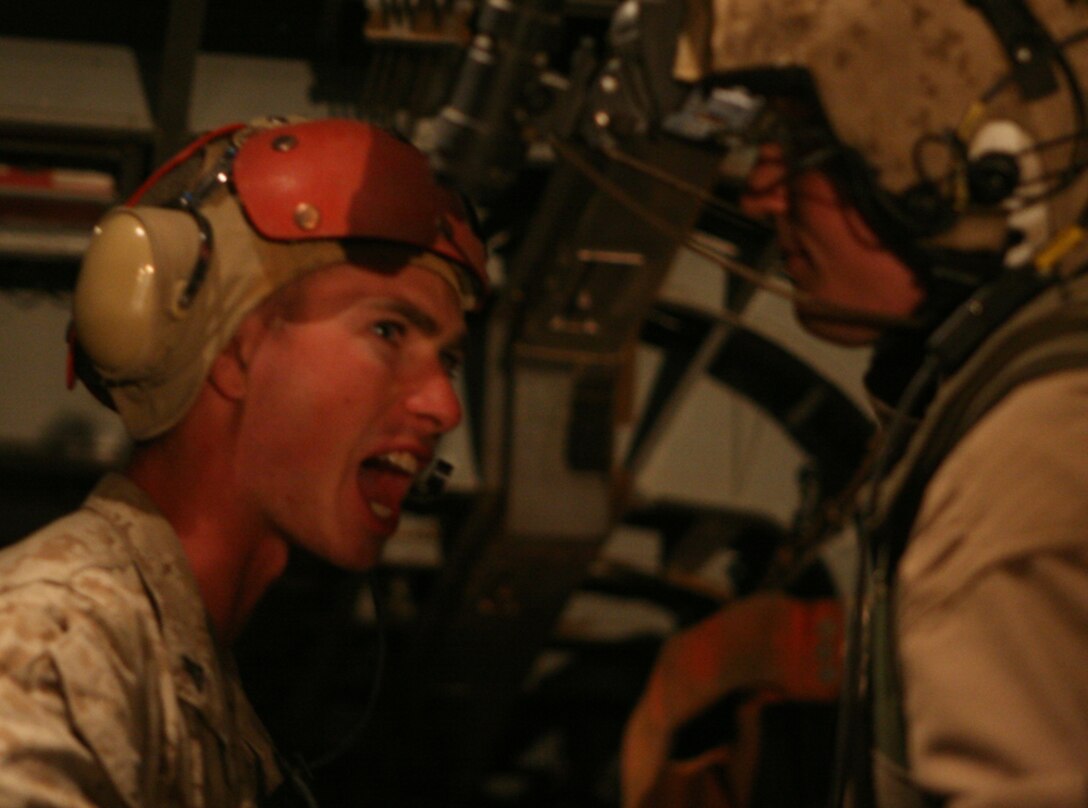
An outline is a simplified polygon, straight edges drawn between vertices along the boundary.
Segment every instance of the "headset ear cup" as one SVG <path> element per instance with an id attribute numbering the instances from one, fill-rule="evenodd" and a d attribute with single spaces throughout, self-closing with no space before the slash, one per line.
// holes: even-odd
<path id="1" fill-rule="evenodd" d="M 948 230 L 955 222 L 956 214 L 951 201 L 944 196 L 938 186 L 931 182 L 920 182 L 895 197 L 894 203 L 896 210 L 895 215 L 912 236 L 919 237 L 933 236 Z"/>
<path id="2" fill-rule="evenodd" d="M 999 204 L 1011 196 L 1020 184 L 1020 169 L 1017 159 L 1012 154 L 994 151 L 984 153 L 968 162 L 967 171 L 967 182 L 971 201 L 975 204 L 983 206 L 991 206 Z"/>
<path id="3" fill-rule="evenodd" d="M 170 346 L 179 311 L 176 302 L 199 259 L 202 241 L 199 227 L 193 216 L 184 210 L 144 207 L 114 209 L 96 226 L 92 240 L 84 256 L 74 294 L 72 319 L 81 347 L 106 381 L 136 381 L 154 376 Z"/>
<path id="4" fill-rule="evenodd" d="M 73 326 L 69 327 L 69 374 L 68 385 L 69 389 L 74 388 L 76 378 L 81 382 L 94 398 L 107 407 L 116 410 L 116 406 L 106 384 L 83 348 Z"/>
<path id="5" fill-rule="evenodd" d="M 838 166 L 842 173 L 846 196 L 861 212 L 871 226 L 888 241 L 898 243 L 906 239 L 916 239 L 934 236 L 950 228 L 955 223 L 955 213 L 951 201 L 944 196 L 935 182 L 921 181 L 903 191 L 896 193 L 883 188 L 863 157 L 854 150 L 846 150 L 840 156 Z"/>

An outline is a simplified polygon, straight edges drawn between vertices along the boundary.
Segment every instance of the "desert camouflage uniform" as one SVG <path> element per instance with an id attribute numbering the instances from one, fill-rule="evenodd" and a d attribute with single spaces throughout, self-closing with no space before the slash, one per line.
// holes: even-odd
<path id="1" fill-rule="evenodd" d="M 949 808 L 1053 808 L 1088 804 L 1088 496 L 1088 273 L 1046 290 L 988 337 L 957 372 L 943 382 L 902 460 L 886 481 L 885 504 L 916 468 L 925 468 L 926 449 L 946 434 L 955 443 L 926 481 L 916 510 L 907 511 L 907 543 L 901 557 L 871 590 L 891 624 L 874 616 L 877 639 L 870 647 L 885 673 L 874 674 L 877 805 L 892 808 L 939 804 Z"/>
<path id="2" fill-rule="evenodd" d="M 230 655 L 216 648 L 193 576 L 173 529 L 140 490 L 123 476 L 108 475 L 80 509 L 0 553 L 0 806 L 253 806 L 280 781 L 272 744 L 245 697 Z"/>

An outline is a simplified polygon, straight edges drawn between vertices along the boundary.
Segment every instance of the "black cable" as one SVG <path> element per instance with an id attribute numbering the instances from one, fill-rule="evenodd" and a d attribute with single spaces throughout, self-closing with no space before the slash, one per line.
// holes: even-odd
<path id="1" fill-rule="evenodd" d="M 870 475 L 868 497 L 856 517 L 859 551 L 845 668 L 845 682 L 837 730 L 835 764 L 831 808 L 844 808 L 847 789 L 851 782 L 857 785 L 858 767 L 855 763 L 861 755 L 868 755 L 867 745 L 859 751 L 857 733 L 862 727 L 860 711 L 866 700 L 868 660 L 864 652 L 868 643 L 865 601 L 872 557 L 871 550 L 873 520 L 877 512 L 879 486 L 898 457 L 904 442 L 909 436 L 911 416 L 943 367 L 941 357 L 930 353 L 908 383 L 889 423 Z M 854 803 L 859 804 L 855 794 Z"/>
<path id="2" fill-rule="evenodd" d="M 378 593 L 373 572 L 367 578 L 367 587 L 374 610 L 377 636 L 375 672 L 366 704 L 348 732 L 325 752 L 311 759 L 307 759 L 300 753 L 296 753 L 294 760 L 289 760 L 277 749 L 275 755 L 284 778 L 282 785 L 262 803 L 262 808 L 319 808 L 319 803 L 313 789 L 315 771 L 336 762 L 356 744 L 373 715 L 381 687 L 382 675 L 386 662 L 386 624 L 384 602 Z"/>
<path id="3" fill-rule="evenodd" d="M 378 591 L 377 572 L 371 572 L 367 579 L 366 588 L 369 594 L 375 617 L 376 647 L 373 679 L 367 699 L 361 712 L 350 729 L 339 741 L 323 753 L 304 763 L 306 770 L 312 773 L 337 761 L 358 742 L 371 719 L 375 710 L 383 679 L 383 675 L 387 659 L 387 621 L 384 602 Z"/>

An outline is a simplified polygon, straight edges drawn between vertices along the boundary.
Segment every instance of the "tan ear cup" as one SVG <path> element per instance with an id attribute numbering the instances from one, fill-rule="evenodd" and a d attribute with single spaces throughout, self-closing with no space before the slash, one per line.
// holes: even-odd
<path id="1" fill-rule="evenodd" d="M 192 273 L 197 266 L 202 243 L 200 229 L 192 213 L 180 210 L 149 207 L 117 208 L 105 216 L 97 226 L 83 260 L 74 294 L 73 307 L 74 326 L 82 347 L 106 381 L 136 381 L 154 376 L 172 343 L 173 327 L 186 311 L 177 304 Z"/>

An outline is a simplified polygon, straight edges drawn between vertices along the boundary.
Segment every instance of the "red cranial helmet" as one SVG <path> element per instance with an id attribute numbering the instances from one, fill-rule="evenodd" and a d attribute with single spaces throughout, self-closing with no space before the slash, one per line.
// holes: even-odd
<path id="1" fill-rule="evenodd" d="M 412 261 L 437 272 L 456 288 L 467 310 L 476 306 L 487 290 L 486 249 L 473 227 L 470 209 L 456 192 L 437 181 L 424 154 L 391 133 L 362 121 L 337 119 L 307 121 L 272 119 L 225 127 L 200 138 L 153 174 L 126 205 L 110 212 L 100 222 L 83 261 L 74 296 L 73 329 L 85 367 L 91 367 L 134 438 L 149 438 L 175 425 L 192 403 L 211 363 L 248 312 L 274 290 L 310 270 L 346 261 L 353 245 L 369 243 L 402 246 Z"/>

